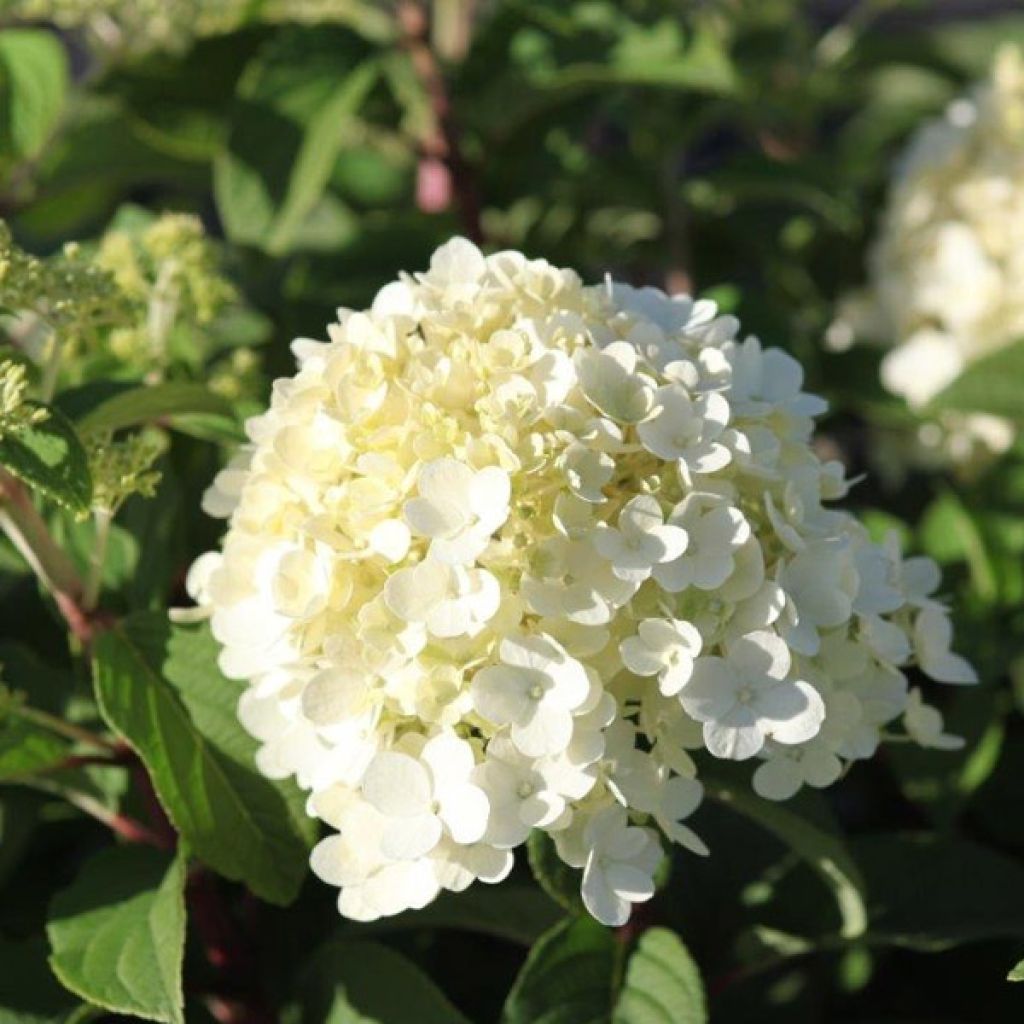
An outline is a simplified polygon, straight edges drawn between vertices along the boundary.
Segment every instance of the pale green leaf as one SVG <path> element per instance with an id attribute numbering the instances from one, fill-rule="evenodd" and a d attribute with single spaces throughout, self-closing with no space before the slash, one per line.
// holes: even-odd
<path id="1" fill-rule="evenodd" d="M 33 157 L 41 150 L 54 131 L 64 108 L 69 78 L 67 58 L 61 41 L 54 33 L 40 29 L 20 29 L 8 28 L 0 32 L 0 155 L 20 160 Z"/>
<path id="2" fill-rule="evenodd" d="M 77 421 L 80 430 L 106 430 L 115 431 L 180 415 L 195 414 L 211 414 L 231 419 L 233 414 L 230 403 L 201 384 L 189 382 L 170 382 L 148 387 L 140 387 L 121 392 L 102 402 Z"/>
<path id="3" fill-rule="evenodd" d="M 206 627 L 171 626 L 161 614 L 134 614 L 116 628 L 102 635 L 95 646 L 95 686 L 101 712 L 110 726 L 136 749 L 146 766 L 168 816 L 199 858 L 229 879 L 241 881 L 267 901 L 283 905 L 293 901 L 307 873 L 309 849 L 315 837 L 315 823 L 305 814 L 303 795 L 293 783 L 267 780 L 254 769 L 256 743 L 243 730 L 234 714 L 241 687 L 221 674 L 217 665 L 218 647 Z"/>
<path id="4" fill-rule="evenodd" d="M 297 27 L 275 35 L 248 66 L 240 82 L 231 117 L 231 130 L 227 146 L 215 162 L 215 197 L 229 237 L 237 242 L 259 246 L 276 255 L 286 252 L 325 191 L 346 135 L 346 126 L 361 107 L 379 74 L 377 63 L 343 31 L 325 26 L 312 30 Z"/>
<path id="5" fill-rule="evenodd" d="M 565 920 L 541 937 L 531 950 L 506 1000 L 501 1019 L 503 1024 L 609 1024 L 620 949 L 612 932 L 587 915 Z"/>
<path id="6" fill-rule="evenodd" d="M 448 1000 L 425 973 L 403 956 L 382 945 L 360 941 L 331 942 L 317 952 L 302 978 L 300 992 L 301 1024 L 443 1024 L 468 1024 L 467 1020 Z"/>
<path id="7" fill-rule="evenodd" d="M 672 932 L 663 928 L 653 928 L 643 933 L 629 960 L 624 984 L 612 1017 L 613 1024 L 705 1024 L 708 1018 L 705 993 L 699 970 L 682 941 Z"/>
<path id="8" fill-rule="evenodd" d="M 1022 960 L 1008 973 L 1007 980 L 1013 982 L 1019 982 L 1024 981 L 1024 960 Z"/>
<path id="9" fill-rule="evenodd" d="M 91 858 L 72 884 L 53 899 L 47 929 L 52 952 L 49 964 L 67 989 L 89 1002 L 114 1012 L 174 1024 L 184 1024 L 182 978 L 185 932 L 185 858 L 181 854 L 169 861 L 166 854 L 140 847 L 112 847 Z"/>
<path id="10" fill-rule="evenodd" d="M 45 420 L 19 429 L 0 438 L 0 464 L 30 487 L 77 514 L 88 511 L 92 490 L 87 455 L 73 426 L 59 410 L 49 407 Z"/>
<path id="11" fill-rule="evenodd" d="M 983 413 L 1006 418 L 1019 422 L 1024 421 L 1024 394 L 1020 386 L 1024 376 L 1024 339 L 988 354 L 967 366 L 959 376 L 930 402 L 926 411 L 933 413 L 946 411 Z"/>

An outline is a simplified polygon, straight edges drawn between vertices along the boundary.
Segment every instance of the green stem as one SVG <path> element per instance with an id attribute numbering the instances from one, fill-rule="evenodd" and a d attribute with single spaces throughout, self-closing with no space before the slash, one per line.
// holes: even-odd
<path id="1" fill-rule="evenodd" d="M 24 719 L 75 742 L 101 750 L 123 755 L 123 747 L 117 743 L 78 725 L 36 708 L 15 704 L 9 708 L 9 713 Z"/>
<path id="2" fill-rule="evenodd" d="M 93 510 L 96 532 L 90 562 L 90 571 L 85 586 L 82 598 L 82 606 L 88 612 L 95 609 L 102 585 L 103 572 L 113 515 L 110 509 L 98 507 Z"/>

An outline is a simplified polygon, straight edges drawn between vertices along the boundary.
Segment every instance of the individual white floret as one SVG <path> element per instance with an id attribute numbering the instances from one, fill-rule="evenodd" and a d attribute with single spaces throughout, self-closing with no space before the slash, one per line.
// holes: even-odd
<path id="1" fill-rule="evenodd" d="M 938 606 L 923 607 L 918 613 L 914 621 L 913 644 L 920 668 L 935 681 L 957 684 L 972 684 L 977 682 L 977 674 L 971 665 L 961 656 L 950 651 L 953 635 L 952 625 L 946 610 Z"/>
<path id="2" fill-rule="evenodd" d="M 382 854 L 391 860 L 415 860 L 432 850 L 446 833 L 455 843 L 470 844 L 479 840 L 486 830 L 489 808 L 486 793 L 471 781 L 475 763 L 471 746 L 450 732 L 442 732 L 424 744 L 418 758 L 400 751 L 383 751 L 376 755 L 367 768 L 361 786 L 363 798 L 386 819 L 381 831 L 379 846 Z"/>
<path id="3" fill-rule="evenodd" d="M 564 752 L 572 737 L 574 712 L 582 707 L 590 692 L 591 686 L 583 667 L 549 636 L 521 636 L 503 639 L 500 649 L 501 663 L 479 670 L 473 678 L 472 691 L 474 707 L 483 718 L 497 726 L 509 726 L 511 740 L 523 754 L 533 757 Z"/>
<path id="4" fill-rule="evenodd" d="M 644 495 L 630 499 L 619 514 L 617 528 L 609 526 L 595 531 L 591 536 L 596 551 L 610 564 L 613 574 L 621 579 L 636 583 L 641 582 L 650 575 L 654 567 L 674 560 L 686 550 L 688 537 L 684 528 L 664 523 L 664 515 L 656 498 Z"/>
<path id="5" fill-rule="evenodd" d="M 721 586 L 734 571 L 738 551 L 751 537 L 750 525 L 741 511 L 714 496 L 695 494 L 690 495 L 673 510 L 667 522 L 685 529 L 688 539 L 686 550 L 678 557 L 655 566 L 653 572 L 655 579 L 668 593 L 679 593 L 692 586 L 705 591 L 711 591 Z"/>
<path id="6" fill-rule="evenodd" d="M 448 565 L 472 565 L 488 544 L 492 535 L 507 520 L 510 486 L 508 474 L 498 467 L 490 467 L 477 471 L 452 458 L 442 458 L 426 464 L 420 471 L 418 479 L 419 496 L 408 500 L 403 507 L 404 520 L 415 535 L 430 538 L 430 557 Z"/>
<path id="7" fill-rule="evenodd" d="M 625 810 L 616 804 L 596 813 L 585 826 L 583 842 L 587 850 L 581 890 L 584 903 L 590 913 L 600 922 L 609 926 L 620 926 L 628 920 L 633 904 L 649 900 L 655 892 L 654 873 L 663 855 L 655 833 L 651 829 L 629 825 Z"/>
<path id="8" fill-rule="evenodd" d="M 654 380 L 638 370 L 638 353 L 634 346 L 625 342 L 616 342 L 603 349 L 580 348 L 576 353 L 575 364 L 582 392 L 595 408 L 617 422 L 626 423 L 637 423 L 649 414 L 654 402 Z"/>
<path id="9" fill-rule="evenodd" d="M 769 737 L 783 744 L 799 743 L 814 737 L 826 714 L 824 704 L 816 689 L 809 683 L 788 678 L 791 666 L 790 652 L 783 640 L 771 632 L 756 632 L 733 641 L 726 650 L 725 657 L 710 656 L 698 658 L 692 677 L 678 697 L 687 713 L 702 723 L 705 741 L 710 752 L 717 757 L 740 760 L 755 756 Z"/>
<path id="10" fill-rule="evenodd" d="M 660 691 L 668 697 L 677 694 L 690 679 L 693 669 L 694 658 L 701 652 L 702 640 L 700 632 L 690 623 L 680 619 L 644 619 L 637 625 L 637 635 L 623 640 L 620 645 L 620 653 L 627 668 L 639 676 L 657 676 Z"/>
<path id="11" fill-rule="evenodd" d="M 731 460 L 731 452 L 719 439 L 728 423 L 730 414 L 729 404 L 721 394 L 713 392 L 692 400 L 684 387 L 677 384 L 662 386 L 655 393 L 655 408 L 653 414 L 638 426 L 637 433 L 645 448 L 662 459 L 679 461 L 679 469 L 688 483 L 693 474 L 708 474 L 724 468 Z"/>

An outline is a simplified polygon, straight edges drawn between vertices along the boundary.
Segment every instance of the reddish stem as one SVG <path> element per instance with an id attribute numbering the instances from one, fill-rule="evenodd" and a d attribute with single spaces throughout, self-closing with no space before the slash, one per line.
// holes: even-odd
<path id="1" fill-rule="evenodd" d="M 186 897 L 191 919 L 201 939 L 207 960 L 218 975 L 217 993 L 207 997 L 207 1007 L 213 1017 L 223 1024 L 274 1024 L 277 1018 L 267 1001 L 259 981 L 260 973 L 252 947 L 237 925 L 223 899 L 216 877 L 204 868 L 198 866 L 189 875 L 186 891 Z"/>
<path id="2" fill-rule="evenodd" d="M 462 152 L 459 132 L 443 74 L 429 41 L 429 19 L 424 5 L 416 0 L 403 0 L 397 6 L 397 17 L 402 36 L 402 44 L 407 51 L 414 70 L 430 101 L 434 119 L 434 129 L 422 142 L 422 154 L 418 176 L 418 199 L 421 209 L 432 212 L 445 208 L 449 199 L 454 195 L 466 235 L 477 243 L 483 240 L 480 199 L 474 175 Z"/>

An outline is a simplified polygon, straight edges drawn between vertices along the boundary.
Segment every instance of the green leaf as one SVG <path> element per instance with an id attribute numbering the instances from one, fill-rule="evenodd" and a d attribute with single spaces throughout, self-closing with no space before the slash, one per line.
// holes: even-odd
<path id="1" fill-rule="evenodd" d="M 0 438 L 0 464 L 25 483 L 76 514 L 88 512 L 92 491 L 92 486 L 86 453 L 74 428 L 64 415 L 55 408 L 50 407 L 46 418 L 40 422 L 18 430 Z"/>
<path id="2" fill-rule="evenodd" d="M 63 1024 L 70 1019 L 79 1001 L 58 983 L 47 963 L 47 949 L 45 941 L 40 936 L 23 942 L 12 942 L 0 937 L 0 1024 Z"/>
<path id="3" fill-rule="evenodd" d="M 1022 960 L 1008 973 L 1007 980 L 1013 982 L 1019 982 L 1024 981 L 1024 960 Z"/>
<path id="4" fill-rule="evenodd" d="M 531 950 L 506 1000 L 501 1017 L 502 1024 L 607 1024 L 610 1020 L 614 988 L 617 978 L 620 949 L 612 933 L 588 916 L 565 920 L 541 937 Z"/>
<path id="5" fill-rule="evenodd" d="M 382 945 L 359 941 L 328 943 L 316 953 L 302 979 L 299 993 L 301 1006 L 300 1024 L 453 1024 L 470 1024 L 448 1000 L 425 973 L 403 956 Z"/>
<path id="6" fill-rule="evenodd" d="M 0 719 L 0 782 L 22 778 L 55 765 L 64 759 L 69 749 L 68 744 L 55 734 L 24 718 L 15 713 L 8 713 Z"/>
<path id="7" fill-rule="evenodd" d="M 118 627 L 102 635 L 95 646 L 95 686 L 100 709 L 107 723 L 137 751 L 147 768 L 167 814 L 198 857 L 225 877 L 244 882 L 259 896 L 275 904 L 287 904 L 295 898 L 307 871 L 308 852 L 315 838 L 316 825 L 304 812 L 304 796 L 294 784 L 265 779 L 253 767 L 257 744 L 242 729 L 234 712 L 241 687 L 223 676 L 217 666 L 218 646 L 206 627 L 172 627 L 162 615 L 146 613 L 131 616 Z"/>
<path id="8" fill-rule="evenodd" d="M 663 928 L 653 928 L 643 933 L 629 961 L 625 981 L 612 1017 L 613 1024 L 706 1024 L 708 1017 L 704 989 L 698 968 L 681 940 L 672 932 Z"/>
<path id="9" fill-rule="evenodd" d="M 215 162 L 215 196 L 228 236 L 236 242 L 261 246 L 274 255 L 286 252 L 326 189 L 344 140 L 347 126 L 362 105 L 380 73 L 376 61 L 364 58 L 365 49 L 349 33 L 336 28 L 319 26 L 315 29 L 294 28 L 276 34 L 251 62 L 241 80 L 232 113 L 229 143 Z"/>
<path id="10" fill-rule="evenodd" d="M 833 893 L 841 920 L 840 935 L 851 940 L 867 930 L 868 915 L 865 903 L 865 887 L 856 863 L 839 837 L 791 810 L 784 805 L 759 798 L 745 782 L 734 782 L 723 777 L 723 769 L 716 767 L 717 777 L 704 775 L 706 792 L 711 797 L 743 814 L 773 834 L 813 868 Z"/>
<path id="11" fill-rule="evenodd" d="M 527 841 L 527 858 L 534 877 L 548 896 L 560 906 L 574 914 L 586 913 L 581 896 L 582 872 L 568 865 L 559 857 L 553 841 L 549 835 L 542 831 L 535 829 L 530 834 Z"/>
<path id="12" fill-rule="evenodd" d="M 1024 339 L 991 353 L 968 365 L 958 377 L 928 404 L 926 411 L 932 413 L 947 411 L 983 413 L 1007 418 L 1019 422 L 1024 422 L 1024 396 L 1019 385 L 1024 376 Z"/>
<path id="13" fill-rule="evenodd" d="M 180 853 L 169 862 L 165 854 L 142 847 L 111 847 L 92 857 L 72 884 L 53 899 L 47 929 L 52 952 L 50 962 L 53 971 L 68 989 L 91 1003 L 117 1013 L 175 1024 L 184 1024 L 182 978 L 185 932 L 185 857 Z"/>
<path id="14" fill-rule="evenodd" d="M 69 78 L 67 57 L 60 40 L 54 33 L 45 30 L 8 28 L 0 32 L 0 157 L 6 156 L 21 160 L 33 157 L 41 150 L 55 129 L 64 107 Z"/>
<path id="15" fill-rule="evenodd" d="M 117 430 L 183 414 L 211 414 L 232 418 L 231 405 L 222 397 L 210 391 L 202 384 L 187 382 L 171 382 L 148 387 L 138 387 L 117 394 L 94 407 L 77 422 L 80 430 Z"/>
<path id="16" fill-rule="evenodd" d="M 38 816 L 38 801 L 36 795 L 20 788 L 10 787 L 0 790 L 0 886 L 4 885 L 14 870 L 17 869 L 35 830 Z M 0 997 L 0 1007 L 4 1003 Z"/>
<path id="17" fill-rule="evenodd" d="M 870 941 L 929 951 L 945 949 L 962 943 L 998 937 L 1024 935 L 1024 868 L 1015 860 L 967 840 L 927 834 L 882 834 L 855 839 L 850 845 L 866 880 L 872 908 Z"/>

